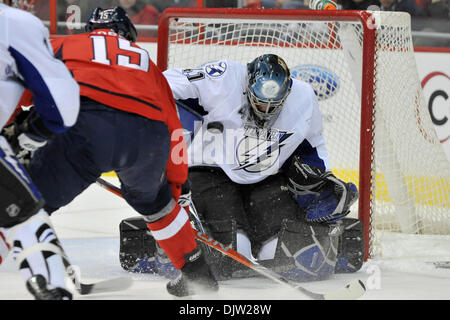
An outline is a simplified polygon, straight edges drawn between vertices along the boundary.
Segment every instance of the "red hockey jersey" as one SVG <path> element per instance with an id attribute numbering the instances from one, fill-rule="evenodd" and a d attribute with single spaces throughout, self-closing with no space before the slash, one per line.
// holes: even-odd
<path id="1" fill-rule="evenodd" d="M 119 36 L 115 32 L 105 29 L 99 29 L 92 32 L 55 38 L 51 41 L 56 57 L 62 60 L 75 78 L 80 87 L 80 95 L 84 96 L 108 106 L 166 123 L 171 135 L 171 153 L 167 167 L 167 177 L 172 186 L 175 199 L 178 199 L 180 192 L 180 186 L 187 178 L 187 156 L 184 143 L 181 126 L 172 92 L 165 78 L 158 68 L 151 60 L 147 51 Z M 158 141 L 153 141 L 149 136 L 149 143 L 158 143 Z"/>

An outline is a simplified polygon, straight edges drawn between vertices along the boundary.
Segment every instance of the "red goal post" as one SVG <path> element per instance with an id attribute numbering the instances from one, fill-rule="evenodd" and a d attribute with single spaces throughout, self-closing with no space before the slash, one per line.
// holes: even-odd
<path id="1" fill-rule="evenodd" d="M 319 98 L 319 104 L 324 117 L 324 129 L 333 172 L 342 179 L 357 183 L 360 197 L 353 214 L 363 220 L 366 250 L 365 260 L 376 253 L 376 226 L 391 232 L 420 233 L 448 233 L 448 208 L 450 171 L 448 162 L 441 164 L 445 159 L 436 138 L 421 91 L 415 63 L 410 28 L 410 16 L 404 13 L 356 11 L 237 9 L 171 8 L 163 13 L 159 21 L 157 63 L 161 70 L 174 67 L 193 68 L 207 61 L 225 58 L 247 63 L 259 54 L 274 53 L 283 57 L 296 76 L 311 83 Z M 424 170 L 428 157 L 439 163 L 437 171 Z M 413 162 L 418 149 L 426 153 L 418 166 Z M 413 135 L 410 141 L 407 135 L 413 131 Z M 425 210 L 425 218 L 418 211 Z M 428 227 L 430 215 L 432 225 Z"/>

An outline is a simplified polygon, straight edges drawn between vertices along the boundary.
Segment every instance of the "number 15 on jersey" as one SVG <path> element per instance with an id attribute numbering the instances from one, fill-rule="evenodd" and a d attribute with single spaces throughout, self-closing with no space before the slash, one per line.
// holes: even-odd
<path id="1" fill-rule="evenodd" d="M 107 41 L 106 37 L 101 35 L 92 35 L 88 37 L 92 39 L 93 54 L 93 58 L 91 61 L 107 65 L 115 64 L 121 66 L 141 70 L 147 72 L 149 68 L 149 56 L 147 51 L 141 48 L 134 47 L 130 41 L 122 38 L 117 38 L 117 41 Z M 132 63 L 132 57 L 136 57 L 136 53 L 138 57 L 138 63 Z"/>

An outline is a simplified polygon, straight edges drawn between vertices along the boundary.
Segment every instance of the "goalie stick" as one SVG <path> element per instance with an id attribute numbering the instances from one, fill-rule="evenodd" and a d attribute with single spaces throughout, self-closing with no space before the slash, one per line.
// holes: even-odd
<path id="1" fill-rule="evenodd" d="M 328 293 L 316 293 L 294 283 L 277 273 L 261 265 L 255 261 L 250 260 L 236 251 L 211 238 L 197 230 L 193 229 L 195 238 L 210 247 L 216 250 L 255 271 L 261 275 L 287 287 L 299 291 L 309 298 L 317 300 L 354 300 L 360 298 L 366 291 L 365 287 L 362 281 L 358 279 L 355 279 L 345 286 L 335 291 Z M 120 188 L 101 178 L 98 178 L 96 183 L 103 188 L 121 197 L 122 195 Z"/>

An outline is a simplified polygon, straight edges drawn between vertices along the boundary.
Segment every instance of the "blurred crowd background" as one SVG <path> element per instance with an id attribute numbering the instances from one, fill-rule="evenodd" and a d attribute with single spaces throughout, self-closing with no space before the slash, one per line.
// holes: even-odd
<path id="1" fill-rule="evenodd" d="M 169 7 L 198 7 L 200 2 L 203 7 L 214 8 L 243 8 L 286 9 L 309 9 L 307 0 L 206 0 L 200 1 L 194 0 L 72 0 L 57 0 L 57 9 L 58 33 L 62 34 L 82 32 L 84 30 L 79 26 L 67 28 L 66 22 L 76 22 L 74 19 L 75 15 L 79 16 L 81 22 L 85 22 L 94 8 L 99 7 L 106 8 L 120 5 L 125 9 L 137 28 L 140 39 L 149 38 L 156 38 L 158 21 L 162 12 Z M 450 0 L 337 0 L 339 9 L 348 10 L 366 10 L 403 11 L 411 14 L 414 46 L 421 46 L 450 47 Z M 21 6 L 25 7 L 45 22 L 50 20 L 50 0 L 17 0 Z"/>

